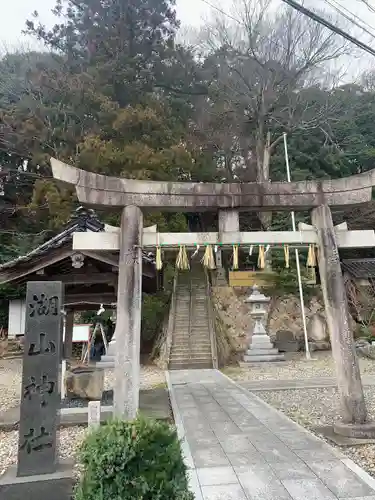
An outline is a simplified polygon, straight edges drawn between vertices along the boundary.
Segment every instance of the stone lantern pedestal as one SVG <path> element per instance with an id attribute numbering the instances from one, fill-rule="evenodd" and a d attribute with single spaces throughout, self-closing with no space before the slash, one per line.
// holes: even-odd
<path id="1" fill-rule="evenodd" d="M 256 320 L 250 345 L 244 357 L 244 364 L 251 363 L 265 362 L 284 361 L 285 357 L 273 346 L 264 326 L 263 322 L 270 300 L 270 298 L 260 293 L 259 288 L 255 285 L 252 290 L 252 294 L 244 302 L 251 304 L 251 316 Z"/>

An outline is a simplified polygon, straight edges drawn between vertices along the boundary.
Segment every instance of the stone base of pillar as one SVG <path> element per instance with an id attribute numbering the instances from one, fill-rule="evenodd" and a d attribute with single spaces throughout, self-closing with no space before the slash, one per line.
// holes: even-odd
<path id="1" fill-rule="evenodd" d="M 240 366 L 250 363 L 285 361 L 285 356 L 278 351 L 272 344 L 269 336 L 265 334 L 260 335 L 253 335 L 251 345 L 247 351 L 244 357 L 244 361 Z"/>
<path id="2" fill-rule="evenodd" d="M 116 340 L 114 339 L 112 339 L 108 346 L 107 356 L 111 356 L 115 357 L 116 353 Z"/>
<path id="3" fill-rule="evenodd" d="M 109 344 L 109 346 L 107 354 L 102 356 L 100 361 L 96 363 L 96 366 L 105 369 L 115 368 L 115 350 L 116 342 L 114 342 Z"/>
<path id="4" fill-rule="evenodd" d="M 12 467 L 5 472 L 0 478 L 0 500 L 18 500 L 21 498 L 27 498 L 30 500 L 38 500 L 43 497 L 58 500 L 71 500 L 74 487 L 74 481 L 73 464 L 65 462 L 63 463 L 58 463 L 56 472 L 48 474 L 42 474 L 30 476 L 18 477 L 16 467 Z"/>
<path id="5" fill-rule="evenodd" d="M 369 422 L 362 424 L 347 424 L 340 421 L 336 421 L 333 426 L 333 428 L 335 433 L 349 438 L 364 439 L 375 439 L 375 422 Z"/>
<path id="6" fill-rule="evenodd" d="M 116 341 L 112 340 L 109 344 L 107 354 L 102 356 L 100 361 L 96 363 L 96 366 L 104 369 L 108 369 L 115 368 L 116 345 Z"/>
<path id="7" fill-rule="evenodd" d="M 101 360 L 97 362 L 95 366 L 99 368 L 106 369 L 114 369 L 115 367 L 115 358 L 114 356 L 110 356 L 104 355 L 106 356 L 102 356 Z"/>

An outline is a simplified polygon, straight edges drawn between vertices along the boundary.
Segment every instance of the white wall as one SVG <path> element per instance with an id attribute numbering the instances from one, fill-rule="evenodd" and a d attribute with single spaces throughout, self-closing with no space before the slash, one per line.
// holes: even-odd
<path id="1" fill-rule="evenodd" d="M 9 304 L 8 337 L 10 339 L 14 338 L 18 335 L 25 335 L 25 321 L 26 305 L 25 300 L 11 300 Z M 89 335 L 90 325 L 74 325 L 73 330 L 73 342 L 88 342 Z M 64 337 L 65 332 L 64 330 L 63 335 Z"/>
<path id="2" fill-rule="evenodd" d="M 26 307 L 25 300 L 21 300 L 17 299 L 18 300 L 10 300 L 9 305 L 8 335 L 8 338 L 14 338 L 18 335 L 24 335 L 25 329 L 25 317 Z"/>

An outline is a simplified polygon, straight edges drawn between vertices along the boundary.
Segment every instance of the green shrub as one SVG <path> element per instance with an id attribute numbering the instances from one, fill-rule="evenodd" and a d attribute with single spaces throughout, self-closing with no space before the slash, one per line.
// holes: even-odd
<path id="1" fill-rule="evenodd" d="M 185 465 L 183 461 L 180 445 L 176 432 L 169 424 L 139 418 L 131 422 L 112 421 L 94 431 L 90 432 L 81 446 L 79 455 L 82 474 L 80 482 L 76 489 L 75 500 L 194 500 L 194 495 L 188 491 Z"/>

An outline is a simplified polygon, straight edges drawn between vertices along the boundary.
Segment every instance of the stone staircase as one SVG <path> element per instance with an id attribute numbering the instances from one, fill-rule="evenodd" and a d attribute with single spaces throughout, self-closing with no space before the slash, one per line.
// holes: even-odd
<path id="1" fill-rule="evenodd" d="M 210 332 L 210 324 L 207 295 L 206 280 L 203 270 L 195 270 L 194 268 L 190 271 L 179 272 L 177 280 L 175 310 L 171 348 L 169 360 L 169 369 L 173 370 L 188 369 L 204 369 L 213 367 L 213 361 Z"/>

